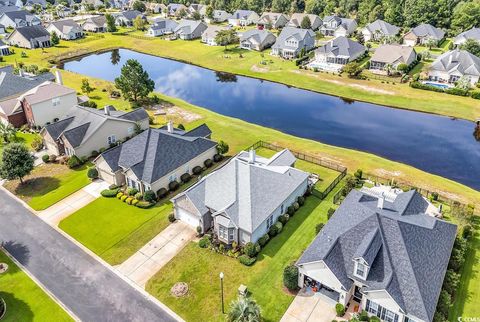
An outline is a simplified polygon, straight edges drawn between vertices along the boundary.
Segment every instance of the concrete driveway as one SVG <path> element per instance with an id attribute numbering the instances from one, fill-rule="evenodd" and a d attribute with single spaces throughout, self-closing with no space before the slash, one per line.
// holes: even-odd
<path id="1" fill-rule="evenodd" d="M 37 212 L 38 216 L 51 225 L 58 226 L 60 221 L 77 211 L 101 196 L 101 191 L 109 188 L 109 184 L 99 179 L 98 179 L 74 193 L 48 208 Z"/>
<path id="2" fill-rule="evenodd" d="M 335 307 L 335 302 L 325 296 L 318 293 L 308 293 L 303 290 L 301 290 L 289 307 L 280 322 L 330 322 L 333 320 L 341 320 L 336 316 Z"/>
<path id="3" fill-rule="evenodd" d="M 118 275 L 104 263 L 78 246 L 66 236 L 50 226 L 27 209 L 23 204 L 2 188 L 0 189 L 0 241 L 3 247 L 60 302 L 81 321 L 121 322 L 126 321 L 173 321 L 181 319 L 164 305 L 153 298 L 144 291 L 135 287 Z"/>
<path id="4" fill-rule="evenodd" d="M 120 265 L 115 267 L 119 272 L 123 274 L 138 285 L 144 288 L 148 280 L 152 277 L 193 239 L 196 234 L 192 227 L 178 220 L 171 224 L 141 249 Z"/>

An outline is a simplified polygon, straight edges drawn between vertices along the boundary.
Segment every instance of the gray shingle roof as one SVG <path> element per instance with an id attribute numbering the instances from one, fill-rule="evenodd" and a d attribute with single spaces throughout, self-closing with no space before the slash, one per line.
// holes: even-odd
<path id="1" fill-rule="evenodd" d="M 378 33 L 379 33 L 386 36 L 394 36 L 398 34 L 400 30 L 400 28 L 384 21 L 379 19 L 378 19 L 373 22 L 366 25 L 365 28 L 373 34 Z"/>
<path id="2" fill-rule="evenodd" d="M 456 49 L 456 50 L 449 51 L 441 55 L 434 61 L 430 67 L 433 70 L 452 72 L 452 71 L 457 70 L 464 75 L 469 75 L 480 76 L 480 58 L 464 50 L 460 50 Z"/>
<path id="3" fill-rule="evenodd" d="M 240 40 L 241 41 L 251 38 L 255 39 L 256 43 L 262 44 L 269 35 L 273 35 L 272 33 L 267 30 L 250 29 L 245 32 L 241 35 Z"/>
<path id="4" fill-rule="evenodd" d="M 454 44 L 458 44 L 465 41 L 469 39 L 474 39 L 472 40 L 480 41 L 480 28 L 473 28 L 471 29 L 461 33 L 454 38 Z"/>
<path id="5" fill-rule="evenodd" d="M 211 135 L 212 133 L 211 129 L 205 124 L 202 124 L 197 127 L 185 133 L 184 136 L 195 137 L 203 137 L 205 138 Z"/>
<path id="6" fill-rule="evenodd" d="M 200 21 L 191 20 L 183 19 L 185 20 L 181 20 L 179 24 L 175 27 L 174 32 L 188 35 L 189 34 L 194 33 L 197 28 L 201 28 L 201 32 L 203 32 L 206 28 L 207 30 L 207 26 L 204 22 Z"/>
<path id="7" fill-rule="evenodd" d="M 412 33 L 418 37 L 430 37 L 436 40 L 440 40 L 444 38 L 445 34 L 445 32 L 444 31 L 429 24 L 421 24 L 411 30 Z"/>
<path id="8" fill-rule="evenodd" d="M 273 48 L 289 48 L 292 46 L 288 46 L 285 42 L 288 38 L 293 37 L 299 42 L 306 39 L 308 35 L 309 36 L 313 38 L 315 37 L 315 33 L 310 29 L 306 29 L 291 27 L 284 27 L 277 38 L 276 42 L 275 43 L 272 47 Z"/>
<path id="9" fill-rule="evenodd" d="M 140 11 L 134 10 L 128 10 L 120 13 L 125 19 L 129 20 L 133 20 L 138 16 L 143 16 L 143 15 Z"/>
<path id="10" fill-rule="evenodd" d="M 234 12 L 230 18 L 233 19 L 248 19 L 250 16 L 256 12 L 249 10 L 243 10 L 239 9 Z"/>
<path id="11" fill-rule="evenodd" d="M 56 78 L 50 73 L 46 73 L 36 76 L 29 76 L 21 77 L 18 75 L 13 74 L 13 70 L 14 70 L 12 66 L 7 66 L 0 69 L 0 100 L 2 100 L 9 97 L 18 96 L 39 85 L 46 81 L 52 81 Z"/>
<path id="12" fill-rule="evenodd" d="M 209 209 L 229 218 L 236 226 L 250 233 L 254 232 L 287 198 L 303 183 L 307 180 L 309 174 L 300 170 L 293 168 L 288 164 L 268 165 L 269 159 L 257 157 L 254 163 L 249 162 L 249 152 L 242 152 L 216 171 L 205 177 L 199 182 L 176 198 L 186 195 L 203 215 Z"/>
<path id="13" fill-rule="evenodd" d="M 401 63 L 405 63 L 408 65 L 411 63 L 408 59 L 417 55 L 413 47 L 390 44 L 386 44 L 380 46 L 376 48 L 371 60 L 372 61 L 382 62 L 391 64 L 396 62 Z"/>
<path id="14" fill-rule="evenodd" d="M 20 34 L 25 38 L 29 40 L 38 38 L 43 37 L 49 37 L 50 35 L 46 29 L 42 26 L 41 25 L 38 25 L 34 26 L 28 26 L 16 28 L 14 32 L 12 34 L 16 32 Z"/>
<path id="15" fill-rule="evenodd" d="M 185 164 L 206 151 L 216 146 L 216 142 L 210 140 L 202 137 L 186 137 L 182 135 L 169 133 L 165 130 L 161 129 L 148 129 L 124 143 L 118 147 L 102 153 L 102 156 L 114 172 L 122 168 L 127 169 L 131 169 L 136 176 L 144 182 L 150 184 L 155 182 L 172 171 Z"/>
<path id="16" fill-rule="evenodd" d="M 51 22 L 51 25 L 55 26 L 58 30 L 66 34 L 72 29 L 80 29 L 80 25 L 72 19 L 66 19 L 64 20 L 60 20 Z"/>
<path id="17" fill-rule="evenodd" d="M 366 47 L 359 43 L 344 36 L 340 36 L 330 41 L 323 46 L 317 49 L 316 52 L 321 53 L 334 55 L 335 56 L 354 57 L 366 51 Z"/>
<path id="18" fill-rule="evenodd" d="M 321 23 L 321 20 L 319 16 L 313 14 L 299 13 L 293 13 L 289 21 L 289 24 L 290 26 L 301 27 L 301 23 L 304 18 L 307 17 L 308 17 L 312 25 L 315 20 L 315 19 L 319 19 Z"/>
<path id="19" fill-rule="evenodd" d="M 175 21 L 170 19 L 158 19 L 160 20 L 156 20 L 155 23 L 150 26 L 151 29 L 154 30 L 166 29 L 171 30 L 173 31 L 178 25 L 179 24 Z"/>
<path id="20" fill-rule="evenodd" d="M 149 117 L 147 112 L 143 108 L 139 108 L 132 111 L 119 116 L 119 118 L 136 122 L 139 121 L 146 119 Z"/>
<path id="21" fill-rule="evenodd" d="M 414 190 L 399 194 L 393 203 L 385 200 L 383 210 L 377 207 L 377 199 L 354 189 L 347 197 L 298 261 L 298 265 L 323 260 L 348 291 L 353 282 L 354 257 L 361 255 L 368 262 L 372 263 L 366 281 L 360 281 L 366 285 L 362 291 L 386 290 L 405 312 L 427 321 L 432 321 L 456 234 L 456 226 L 425 214 L 428 202 Z"/>

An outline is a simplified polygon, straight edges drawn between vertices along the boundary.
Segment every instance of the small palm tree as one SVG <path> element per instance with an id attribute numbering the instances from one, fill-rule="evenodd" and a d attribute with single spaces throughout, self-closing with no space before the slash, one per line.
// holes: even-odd
<path id="1" fill-rule="evenodd" d="M 5 143 L 10 143 L 11 140 L 15 138 L 16 134 L 16 130 L 13 126 L 9 124 L 5 124 L 0 122 L 0 135 Z"/>
<path id="2" fill-rule="evenodd" d="M 246 297 L 239 297 L 238 299 L 232 302 L 230 306 L 230 310 L 228 314 L 228 322 L 257 322 L 261 321 L 261 311 L 259 306 L 253 299 Z"/>

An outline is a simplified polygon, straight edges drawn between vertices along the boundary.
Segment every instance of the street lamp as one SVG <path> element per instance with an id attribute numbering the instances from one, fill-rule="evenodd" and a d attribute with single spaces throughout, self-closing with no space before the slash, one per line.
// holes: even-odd
<path id="1" fill-rule="evenodd" d="M 220 277 L 221 287 L 221 298 L 222 310 L 222 314 L 225 314 L 224 309 L 224 300 L 223 283 L 224 273 L 222 272 L 220 272 L 219 277 Z"/>

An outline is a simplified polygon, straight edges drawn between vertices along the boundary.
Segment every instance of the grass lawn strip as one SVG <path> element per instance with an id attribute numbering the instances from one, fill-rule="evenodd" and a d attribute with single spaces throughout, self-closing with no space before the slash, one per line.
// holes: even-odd
<path id="1" fill-rule="evenodd" d="M 22 186 L 18 180 L 12 180 L 5 183 L 5 187 L 10 191 L 18 196 L 28 204 L 35 210 L 43 210 L 49 207 L 73 193 L 77 191 L 90 183 L 90 181 L 87 176 L 87 170 L 91 166 L 91 162 L 74 169 L 70 169 L 65 165 L 51 163 L 36 166 L 31 174 L 24 178 L 24 183 Z"/>
<path id="2" fill-rule="evenodd" d="M 107 198 L 101 197 L 68 217 L 59 223 L 59 227 L 71 236 L 112 265 L 116 265 L 121 263 L 127 259 L 165 228 L 169 225 L 168 216 L 172 211 L 172 207 L 171 203 L 157 205 L 149 209 L 141 209 L 137 207 L 128 205 L 115 198 Z"/>
<path id="3" fill-rule="evenodd" d="M 290 220 L 279 235 L 272 239 L 259 255 L 256 263 L 251 267 L 247 267 L 241 264 L 235 259 L 200 248 L 193 242 L 188 245 L 171 261 L 154 276 L 147 284 L 147 291 L 158 298 L 188 321 L 223 321 L 220 306 L 220 296 L 219 273 L 223 271 L 225 275 L 224 284 L 226 307 L 237 295 L 237 290 L 241 283 L 247 286 L 253 297 L 262 306 L 262 313 L 267 321 L 279 321 L 294 297 L 284 292 L 282 280 L 284 267 L 297 259 L 314 238 L 316 224 L 327 221 L 327 210 L 333 206 L 332 197 L 341 187 L 340 183 L 324 201 L 313 196 L 309 197 L 304 205 Z M 176 298 L 170 295 L 170 288 L 177 282 L 186 282 L 190 288 L 187 296 L 183 298 Z"/>
<path id="4" fill-rule="evenodd" d="M 103 38 L 95 38 L 90 41 L 84 42 L 61 41 L 59 46 L 42 50 L 17 50 L 15 54 L 6 56 L 4 64 L 12 64 L 16 61 L 28 64 L 35 64 L 41 67 L 48 67 L 52 65 L 48 61 L 71 58 L 97 51 L 121 47 L 145 53 L 188 62 L 204 67 L 227 72 L 274 81 L 297 87 L 352 99 L 390 106 L 446 115 L 464 119 L 473 120 L 480 115 L 480 104 L 471 98 L 431 92 L 410 88 L 408 84 L 399 84 L 393 85 L 384 83 L 380 80 L 373 79 L 369 81 L 349 79 L 345 76 L 340 76 L 324 73 L 316 73 L 309 71 L 299 70 L 293 61 L 287 61 L 279 58 L 253 51 L 233 49 L 225 53 L 223 46 L 206 46 L 198 40 L 190 41 L 168 41 L 157 38 L 140 39 L 126 35 L 122 36 L 105 33 Z M 20 57 L 23 51 L 27 53 L 27 57 Z M 135 32 L 131 35 L 144 35 L 140 32 Z"/>
<path id="5" fill-rule="evenodd" d="M 0 262 L 8 264 L 9 268 L 7 272 L 0 275 L 0 297 L 5 300 L 7 308 L 6 314 L 2 321 L 10 322 L 25 321 L 36 321 L 40 322 L 47 321 L 53 321 L 58 322 L 74 320 L 32 280 L 17 266 L 16 266 L 8 256 L 0 250 Z"/>

